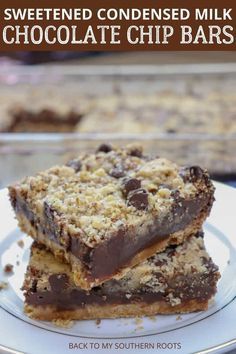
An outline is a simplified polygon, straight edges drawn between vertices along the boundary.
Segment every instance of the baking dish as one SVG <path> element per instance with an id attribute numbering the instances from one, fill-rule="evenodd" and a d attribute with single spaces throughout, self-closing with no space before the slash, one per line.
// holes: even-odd
<path id="1" fill-rule="evenodd" d="M 225 64 L 174 65 L 152 66 L 70 66 L 6 67 L 0 68 L 0 92 L 11 101 L 18 93 L 30 100 L 31 92 L 59 92 L 62 96 L 65 91 L 68 97 L 71 93 L 78 95 L 79 99 L 84 96 L 87 98 L 101 95 L 105 97 L 111 93 L 121 93 L 125 95 L 129 93 L 137 94 L 168 91 L 169 90 L 180 93 L 190 92 L 195 95 L 203 94 L 212 90 L 223 94 L 227 92 L 236 92 L 236 64 L 232 63 Z M 199 164 L 208 168 L 213 175 L 221 179 L 236 176 L 236 134 L 208 134 L 155 133 L 133 134 L 109 133 L 48 133 L 44 134 L 30 133 L 0 133 L 0 155 L 1 171 L 0 184 L 3 186 L 26 175 L 28 175 L 57 163 L 61 163 L 74 156 L 80 151 L 95 149 L 99 144 L 105 141 L 120 145 L 133 142 L 143 144 L 145 149 L 154 154 L 165 156 L 180 163 L 187 164 Z M 83 105 L 83 101 L 77 103 Z"/>

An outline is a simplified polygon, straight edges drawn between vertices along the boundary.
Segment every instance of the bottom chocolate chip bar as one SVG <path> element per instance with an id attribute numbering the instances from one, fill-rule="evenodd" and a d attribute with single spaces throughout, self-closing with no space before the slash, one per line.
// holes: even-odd
<path id="1" fill-rule="evenodd" d="M 159 313 L 165 314 L 190 312 L 207 309 L 209 302 L 216 292 L 217 281 L 220 276 L 217 266 L 213 262 L 205 249 L 202 234 L 198 233 L 187 240 L 181 245 L 167 248 L 164 252 L 157 254 L 135 267 L 123 278 L 119 280 L 111 280 L 98 287 L 94 288 L 88 292 L 75 285 L 68 265 L 56 260 L 53 255 L 43 247 L 35 243 L 32 246 L 30 259 L 23 287 L 25 298 L 25 313 L 32 318 L 43 320 L 66 319 L 88 319 L 111 318 L 153 315 Z"/>

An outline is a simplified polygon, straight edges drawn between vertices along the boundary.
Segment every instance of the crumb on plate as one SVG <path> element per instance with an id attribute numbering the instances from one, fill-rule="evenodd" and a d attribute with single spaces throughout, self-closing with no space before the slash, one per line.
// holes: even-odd
<path id="1" fill-rule="evenodd" d="M 20 241 L 19 239 L 17 243 L 19 247 L 23 248 L 24 246 L 24 242 L 22 239 Z"/>
<path id="2" fill-rule="evenodd" d="M 4 272 L 8 274 L 13 272 L 13 265 L 9 263 L 7 264 L 6 264 L 4 268 Z"/>
<path id="3" fill-rule="evenodd" d="M 56 319 L 52 321 L 53 324 L 58 327 L 66 328 L 70 328 L 74 325 L 74 321 L 70 320 L 60 319 Z"/>
<path id="4" fill-rule="evenodd" d="M 0 281 L 0 290 L 2 290 L 8 288 L 8 283 L 3 281 Z"/>

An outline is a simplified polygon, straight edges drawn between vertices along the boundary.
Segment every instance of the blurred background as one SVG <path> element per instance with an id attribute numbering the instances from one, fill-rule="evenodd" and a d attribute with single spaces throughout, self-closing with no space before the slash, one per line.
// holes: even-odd
<path id="1" fill-rule="evenodd" d="M 1 52 L 0 57 L 8 62 L 11 61 L 19 64 L 28 65 L 36 65 L 44 63 L 60 63 L 78 65 L 106 65 L 108 64 L 113 65 L 142 64 L 153 65 L 162 64 L 205 63 L 218 63 L 235 62 L 236 58 L 235 51 L 210 52 L 206 51 L 202 52 L 197 51 L 183 52 L 114 52 L 116 53 L 108 52 L 78 52 L 68 51 L 70 52 L 63 51 L 57 52 L 52 52 Z"/>
<path id="2" fill-rule="evenodd" d="M 1 172 L 0 185 L 4 186 L 13 181 L 57 163 L 62 163 L 78 154 L 81 150 L 93 150 L 103 141 L 119 145 L 133 142 L 142 144 L 146 150 L 153 154 L 164 156 L 181 164 L 199 164 L 209 169 L 214 178 L 234 185 L 236 178 L 236 86 L 236 52 L 121 52 L 117 53 L 39 52 L 0 53 L 0 164 L 5 167 Z"/>

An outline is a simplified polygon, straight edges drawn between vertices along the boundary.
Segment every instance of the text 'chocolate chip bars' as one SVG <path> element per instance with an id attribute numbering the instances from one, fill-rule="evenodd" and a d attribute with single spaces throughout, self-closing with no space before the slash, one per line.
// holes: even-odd
<path id="1" fill-rule="evenodd" d="M 69 266 L 56 259 L 53 255 L 42 246 L 34 243 L 31 249 L 31 255 L 24 282 L 25 310 L 26 314 L 33 318 L 43 320 L 53 320 L 57 319 L 72 320 L 126 317 L 153 315 L 159 313 L 166 314 L 190 312 L 207 309 L 209 302 L 215 294 L 217 281 L 220 276 L 216 267 L 205 249 L 201 232 L 185 240 L 182 245 L 169 247 L 163 252 L 156 254 L 147 260 L 134 267 L 120 280 L 111 280 L 88 291 L 83 290 L 75 285 Z"/>
<path id="2" fill-rule="evenodd" d="M 106 281 L 113 278 L 121 278 L 134 266 L 156 253 L 162 251 L 169 245 L 182 243 L 186 238 L 200 230 L 204 221 L 210 212 L 214 198 L 214 189 L 207 172 L 199 167 L 180 167 L 164 158 L 153 158 L 144 156 L 140 148 L 133 146 L 128 146 L 122 149 L 102 145 L 95 154 L 83 154 L 65 166 L 57 166 L 40 173 L 33 177 L 29 177 L 9 188 L 11 202 L 22 230 L 33 237 L 37 242 L 43 244 L 57 256 L 65 259 L 71 266 L 75 284 L 84 289 L 89 289 Z"/>

